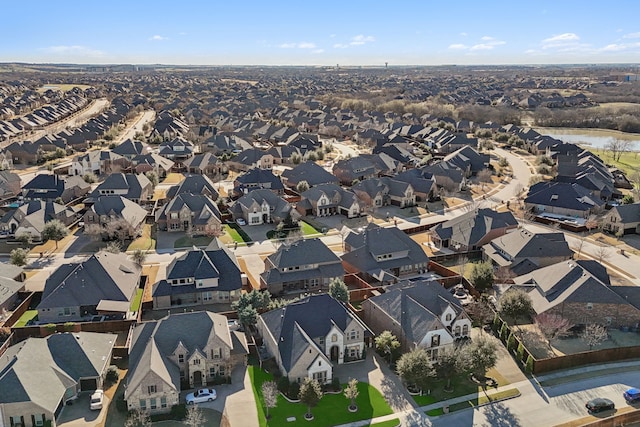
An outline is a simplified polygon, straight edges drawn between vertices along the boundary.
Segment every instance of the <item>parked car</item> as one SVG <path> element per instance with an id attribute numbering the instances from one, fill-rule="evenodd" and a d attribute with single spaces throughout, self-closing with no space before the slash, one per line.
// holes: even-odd
<path id="1" fill-rule="evenodd" d="M 243 226 L 247 225 L 246 224 L 246 221 L 242 218 L 237 218 L 235 221 L 238 225 Z"/>
<path id="2" fill-rule="evenodd" d="M 635 403 L 640 402 L 640 389 L 635 388 L 631 388 L 629 389 L 623 393 L 623 395 L 625 399 L 628 403 Z"/>
<path id="3" fill-rule="evenodd" d="M 102 409 L 103 403 L 104 392 L 100 389 L 98 389 L 91 395 L 90 402 L 90 409 L 93 410 L 98 410 Z"/>
<path id="4" fill-rule="evenodd" d="M 199 389 L 192 393 L 187 394 L 186 401 L 187 405 L 216 400 L 217 396 L 215 389 L 204 389 Z"/>
<path id="5" fill-rule="evenodd" d="M 615 409 L 615 404 L 610 400 L 606 398 L 595 398 L 590 400 L 586 403 L 586 407 L 590 413 L 597 413 L 602 411 L 611 410 Z"/>

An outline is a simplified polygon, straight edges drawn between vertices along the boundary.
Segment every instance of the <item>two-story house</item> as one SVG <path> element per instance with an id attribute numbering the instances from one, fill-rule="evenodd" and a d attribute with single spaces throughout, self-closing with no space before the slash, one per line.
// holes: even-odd
<path id="1" fill-rule="evenodd" d="M 290 204 L 280 197 L 269 190 L 265 189 L 256 189 L 241 197 L 231 206 L 230 211 L 235 219 L 241 218 L 245 220 L 247 225 L 258 225 L 270 223 L 279 223 L 289 215 L 297 219 L 299 216 Z"/>
<path id="2" fill-rule="evenodd" d="M 216 303 L 228 303 L 235 300 L 239 297 L 241 288 L 246 282 L 246 276 L 241 272 L 236 256 L 215 238 L 206 250 L 200 249 L 189 251 L 182 256 L 173 260 L 167 268 L 167 277 L 154 285 L 153 290 L 153 309 L 160 309 L 181 306 L 193 306 Z"/>
<path id="3" fill-rule="evenodd" d="M 604 231 L 609 232 L 615 235 L 636 234 L 640 234 L 640 203 L 633 203 L 635 204 L 630 204 L 615 206 L 608 212 L 607 212 L 602 221 L 602 227 Z"/>
<path id="4" fill-rule="evenodd" d="M 301 194 L 301 200 L 296 205 L 296 210 L 302 215 L 312 215 L 320 217 L 329 216 L 339 214 L 352 218 L 362 215 L 364 212 L 364 208 L 355 193 L 345 189 L 335 184 L 320 184 L 306 191 Z"/>
<path id="5" fill-rule="evenodd" d="M 226 316 L 207 311 L 170 314 L 160 320 L 145 322 L 138 325 L 134 330 L 129 356 L 129 368 L 126 379 L 125 398 L 129 410 L 144 410 L 152 413 L 169 413 L 172 407 L 179 404 L 181 390 L 205 386 L 221 378 L 230 378 L 233 367 L 245 365 L 248 352 L 247 342 L 243 332 L 230 330 Z"/>
<path id="6" fill-rule="evenodd" d="M 333 279 L 343 279 L 345 272 L 340 259 L 319 239 L 304 239 L 291 244 L 281 244 L 276 252 L 268 256 L 265 260 L 265 271 L 260 275 L 261 288 L 265 288 L 275 295 L 286 293 L 324 290 L 328 290 L 329 284 Z"/>
<path id="7" fill-rule="evenodd" d="M 74 157 L 69 172 L 70 175 L 78 175 L 82 176 L 86 174 L 91 173 L 98 175 L 114 173 L 118 173 L 128 167 L 130 163 L 128 159 L 112 151 L 106 151 L 92 151 L 82 155 Z"/>
<path id="8" fill-rule="evenodd" d="M 85 225 L 96 224 L 101 226 L 104 230 L 104 237 L 110 236 L 112 237 L 117 236 L 124 240 L 138 237 L 147 216 L 147 211 L 136 203 L 120 195 L 103 195 L 93 199 L 90 208 L 88 208 L 83 217 Z"/>
<path id="9" fill-rule="evenodd" d="M 452 346 L 457 339 L 470 336 L 472 324 L 470 319 L 457 299 L 437 281 L 420 281 L 418 282 L 403 282 L 387 287 L 385 293 L 369 298 L 363 302 L 364 320 L 374 333 L 379 334 L 387 330 L 392 332 L 400 341 L 402 350 L 406 352 L 418 347 L 425 348 L 433 359 L 437 358 L 438 352 L 447 347 Z"/>
<path id="10" fill-rule="evenodd" d="M 217 205 L 211 197 L 205 194 L 179 193 L 160 209 L 156 212 L 156 222 L 160 230 L 174 232 L 182 231 L 185 232 L 190 232 L 196 235 L 215 235 L 221 230 L 221 215 Z"/>
<path id="11" fill-rule="evenodd" d="M 50 221 L 55 219 L 61 221 L 64 225 L 69 226 L 76 219 L 78 214 L 71 208 L 65 206 L 52 201 L 48 201 L 32 200 L 5 214 L 0 220 L 0 226 L 3 230 L 8 231 L 16 236 L 27 234 L 34 240 L 41 240 L 45 224 Z"/>
<path id="12" fill-rule="evenodd" d="M 114 173 L 106 177 L 106 179 L 96 187 L 96 189 L 90 195 L 91 198 L 97 198 L 100 196 L 117 195 L 128 199 L 136 203 L 146 201 L 153 196 L 153 186 L 149 179 L 143 174 L 136 174 Z"/>
<path id="13" fill-rule="evenodd" d="M 352 191 L 356 194 L 363 205 L 376 208 L 388 205 L 394 205 L 403 208 L 415 205 L 416 197 L 415 193 L 411 184 L 403 181 L 400 181 L 387 177 L 375 178 L 367 179 L 358 183 L 352 187 Z"/>
<path id="14" fill-rule="evenodd" d="M 267 351 L 273 356 L 282 374 L 293 382 L 300 382 L 305 378 L 315 379 L 322 384 L 329 383 L 333 380 L 333 370 L 336 365 L 364 359 L 364 351 L 372 334 L 365 324 L 343 304 L 327 294 L 310 296 L 281 308 L 264 313 L 258 317 L 257 328 L 264 341 Z"/>

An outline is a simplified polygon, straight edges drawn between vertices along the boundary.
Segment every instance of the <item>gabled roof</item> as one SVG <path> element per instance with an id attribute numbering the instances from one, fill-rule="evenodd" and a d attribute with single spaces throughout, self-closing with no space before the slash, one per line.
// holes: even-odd
<path id="1" fill-rule="evenodd" d="M 215 202 L 208 195 L 202 194 L 180 193 L 171 199 L 157 214 L 157 219 L 166 219 L 168 212 L 178 212 L 186 207 L 190 212 L 195 213 L 191 220 L 196 224 L 205 224 L 214 217 L 219 223 L 221 216 L 220 212 Z"/>
<path id="2" fill-rule="evenodd" d="M 145 219 L 147 215 L 147 211 L 136 203 L 120 195 L 107 195 L 103 196 L 98 196 L 94 201 L 90 209 L 94 213 L 100 217 L 104 216 L 109 217 L 112 215 L 125 220 L 130 224 L 135 227 L 141 224 Z"/>
<path id="3" fill-rule="evenodd" d="M 528 195 L 525 199 L 525 203 L 546 206 L 551 206 L 580 211 L 588 211 L 596 207 L 604 205 L 604 201 L 593 195 L 593 193 L 580 185 L 575 183 L 555 182 L 539 182 L 530 187 Z"/>
<path id="4" fill-rule="evenodd" d="M 339 179 L 314 162 L 307 161 L 296 166 L 292 169 L 287 169 L 282 173 L 282 177 L 286 179 L 288 183 L 294 183 L 294 185 L 302 181 L 306 181 L 309 185 L 311 187 L 321 184 L 339 184 Z"/>
<path id="5" fill-rule="evenodd" d="M 633 203 L 635 204 L 630 204 L 615 206 L 611 210 L 616 212 L 621 219 L 621 223 L 627 223 L 640 222 L 640 203 Z"/>
<path id="6" fill-rule="evenodd" d="M 489 256 L 489 252 L 499 254 L 503 252 L 509 255 L 512 259 L 550 257 L 557 257 L 562 256 L 571 257 L 573 253 L 564 237 L 564 233 L 534 233 L 524 229 L 518 229 L 500 237 L 482 247 Z"/>
<path id="7" fill-rule="evenodd" d="M 126 157 L 134 157 L 140 155 L 147 154 L 148 150 L 146 145 L 139 141 L 134 141 L 130 139 L 126 140 L 112 149 L 112 152 Z"/>
<path id="8" fill-rule="evenodd" d="M 209 194 L 214 201 L 218 199 L 218 193 L 213 182 L 207 176 L 198 174 L 187 175 L 185 179 L 179 184 L 171 187 L 167 192 L 166 197 L 168 198 L 172 198 L 179 194 L 188 193 L 196 195 L 205 194 Z"/>
<path id="9" fill-rule="evenodd" d="M 95 190 L 91 193 L 91 197 L 97 197 L 101 195 L 101 191 L 110 190 L 118 191 L 127 190 L 127 193 L 122 195 L 128 199 L 141 199 L 142 195 L 143 189 L 151 189 L 151 183 L 147 177 L 143 174 L 136 174 L 114 173 L 108 176 L 104 181 L 97 186 Z"/>
<path id="10" fill-rule="evenodd" d="M 282 268 L 300 266 L 310 264 L 340 263 L 340 260 L 335 253 L 331 250 L 319 239 L 315 238 L 311 239 L 305 239 L 299 240 L 291 244 L 283 244 L 279 246 L 276 252 L 267 257 L 272 264 L 277 268 Z"/>
<path id="11" fill-rule="evenodd" d="M 457 217 L 435 226 L 432 232 L 436 234 L 440 239 L 445 240 L 449 239 L 467 246 L 474 246 L 490 232 L 497 229 L 517 227 L 518 222 L 510 211 L 506 212 L 498 212 L 487 208 L 471 211 Z"/>

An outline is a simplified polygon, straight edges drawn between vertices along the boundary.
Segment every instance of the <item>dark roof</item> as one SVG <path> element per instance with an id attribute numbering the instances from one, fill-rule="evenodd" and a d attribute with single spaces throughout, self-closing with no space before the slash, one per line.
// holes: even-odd
<path id="1" fill-rule="evenodd" d="M 288 183 L 293 183 L 295 185 L 302 181 L 306 181 L 309 185 L 311 187 L 321 184 L 326 184 L 328 183 L 335 184 L 339 183 L 339 179 L 314 162 L 307 161 L 298 165 L 292 169 L 287 169 L 282 173 L 282 177 L 286 179 Z"/>
<path id="2" fill-rule="evenodd" d="M 189 175 L 179 184 L 171 187 L 167 192 L 166 197 L 170 199 L 179 194 L 188 193 L 196 195 L 209 193 L 214 201 L 218 199 L 218 193 L 212 180 L 204 175 L 195 174 L 193 175 Z"/>

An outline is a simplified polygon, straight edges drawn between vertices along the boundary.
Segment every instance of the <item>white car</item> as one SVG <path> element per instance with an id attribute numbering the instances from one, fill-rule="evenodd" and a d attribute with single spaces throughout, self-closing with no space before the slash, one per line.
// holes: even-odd
<path id="1" fill-rule="evenodd" d="M 190 405 L 210 401 L 216 400 L 217 396 L 215 389 L 204 389 L 199 389 L 192 393 L 187 394 L 186 401 L 187 405 Z"/>
<path id="2" fill-rule="evenodd" d="M 235 222 L 239 225 L 241 226 L 245 226 L 246 225 L 246 221 L 242 218 L 237 218 Z"/>
<path id="3" fill-rule="evenodd" d="M 90 404 L 90 409 L 93 410 L 98 410 L 102 409 L 103 403 L 104 392 L 100 389 L 98 389 L 91 395 Z"/>

